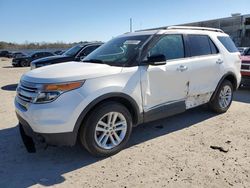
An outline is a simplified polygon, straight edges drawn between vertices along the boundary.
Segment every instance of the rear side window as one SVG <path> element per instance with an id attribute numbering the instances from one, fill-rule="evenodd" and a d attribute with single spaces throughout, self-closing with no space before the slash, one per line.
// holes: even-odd
<path id="1" fill-rule="evenodd" d="M 154 47 L 150 49 L 149 54 L 150 56 L 155 55 L 162 54 L 163 56 L 164 54 L 167 59 L 168 60 L 182 58 L 186 57 L 185 56 L 184 48 L 183 39 L 182 35 L 178 35 L 172 34 L 174 35 L 168 35 L 164 36 L 156 43 Z"/>
<path id="2" fill-rule="evenodd" d="M 224 36 L 219 36 L 218 39 L 223 45 L 230 53 L 238 52 L 238 50 L 235 45 L 233 41 L 232 41 L 230 37 Z"/>
<path id="3" fill-rule="evenodd" d="M 190 35 L 188 36 L 189 42 L 190 56 L 198 56 L 214 54 L 218 53 L 218 49 L 217 48 L 211 40 L 207 35 Z"/>

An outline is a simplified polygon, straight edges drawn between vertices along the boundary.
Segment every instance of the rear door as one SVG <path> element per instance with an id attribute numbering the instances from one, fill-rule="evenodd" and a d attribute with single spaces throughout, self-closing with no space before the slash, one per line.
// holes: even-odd
<path id="1" fill-rule="evenodd" d="M 189 56 L 188 60 L 189 72 L 189 91 L 188 96 L 195 96 L 203 94 L 212 93 L 215 89 L 221 77 L 221 66 L 223 63 L 223 58 L 218 49 L 214 43 L 208 35 L 198 35 L 187 35 L 187 39 L 189 48 Z"/>

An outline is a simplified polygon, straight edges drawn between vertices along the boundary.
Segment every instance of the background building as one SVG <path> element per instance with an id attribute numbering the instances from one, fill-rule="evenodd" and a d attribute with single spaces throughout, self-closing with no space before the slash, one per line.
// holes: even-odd
<path id="1" fill-rule="evenodd" d="M 189 23 L 184 24 L 180 24 L 180 26 L 190 26 L 207 27 L 218 28 L 222 29 L 225 33 L 229 34 L 237 46 L 248 47 L 250 46 L 250 14 L 245 15 L 237 14 L 232 14 L 232 16 L 230 17 L 217 19 L 204 21 Z M 160 28 L 156 28 L 154 29 L 167 28 L 165 27 L 161 27 Z"/>

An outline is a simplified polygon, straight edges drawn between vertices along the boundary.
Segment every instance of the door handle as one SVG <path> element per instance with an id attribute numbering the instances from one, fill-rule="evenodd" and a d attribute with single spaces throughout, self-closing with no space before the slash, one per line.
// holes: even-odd
<path id="1" fill-rule="evenodd" d="M 177 71 L 183 72 L 184 71 L 188 70 L 188 67 L 183 65 L 180 65 L 177 69 Z"/>
<path id="2" fill-rule="evenodd" d="M 221 59 L 219 59 L 215 62 L 218 64 L 222 64 L 223 62 L 223 60 Z"/>

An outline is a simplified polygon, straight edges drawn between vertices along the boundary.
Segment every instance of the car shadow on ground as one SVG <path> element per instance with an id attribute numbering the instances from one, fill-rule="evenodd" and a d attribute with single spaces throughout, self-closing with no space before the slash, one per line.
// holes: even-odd
<path id="1" fill-rule="evenodd" d="M 1 89 L 7 91 L 15 91 L 18 85 L 19 84 L 10 84 L 8 85 L 2 86 Z"/>
<path id="2" fill-rule="evenodd" d="M 97 158 L 92 156 L 80 146 L 78 145 L 74 147 L 49 147 L 45 150 L 40 148 L 37 153 L 31 154 L 27 153 L 21 140 L 18 127 L 14 127 L 8 129 L 0 130 L 0 183 L 0 187 L 23 187 L 27 187 L 38 184 L 46 186 L 51 186 L 62 183 L 67 180 L 63 177 L 63 174 L 82 168 L 99 161 L 104 160 L 104 158 Z M 186 128 L 195 124 L 214 117 L 215 113 L 209 112 L 205 106 L 194 109 L 192 109 L 184 113 L 178 115 L 154 122 L 140 125 L 134 128 L 127 149 L 135 145 L 137 145 L 160 136 L 164 136 L 170 133 Z"/>
<path id="3" fill-rule="evenodd" d="M 239 102 L 247 103 L 250 104 L 250 87 L 241 87 L 236 93 L 235 91 L 234 98 L 233 100 Z"/>
<path id="4" fill-rule="evenodd" d="M 16 68 L 18 67 L 8 66 L 4 66 L 1 68 Z"/>

